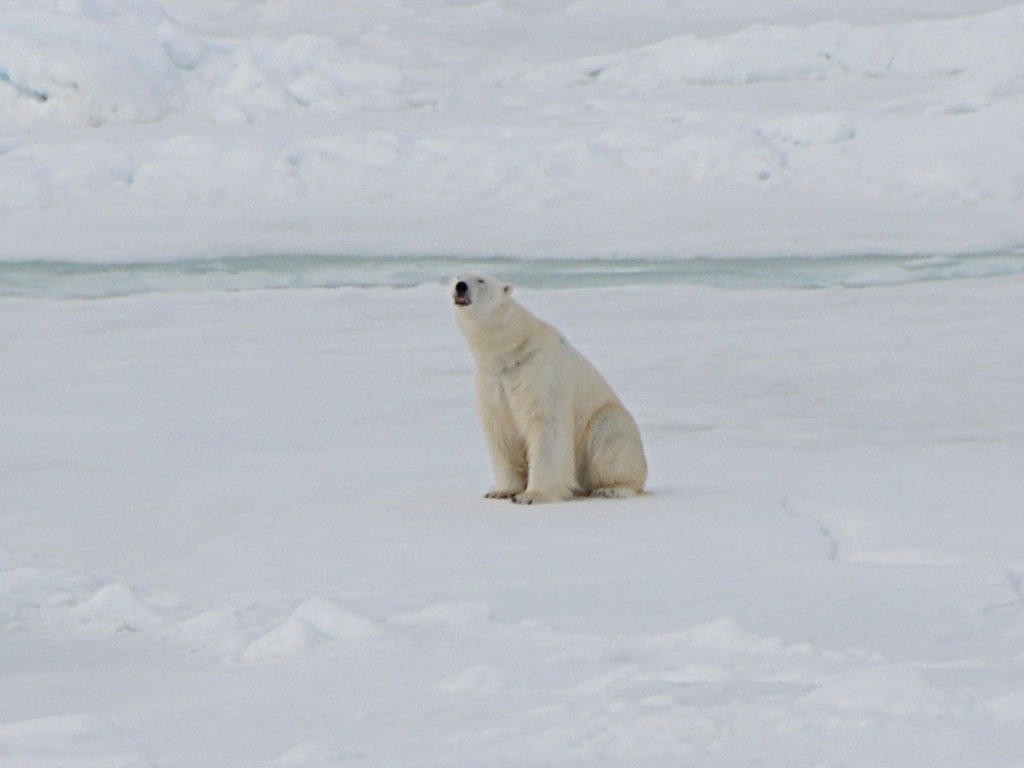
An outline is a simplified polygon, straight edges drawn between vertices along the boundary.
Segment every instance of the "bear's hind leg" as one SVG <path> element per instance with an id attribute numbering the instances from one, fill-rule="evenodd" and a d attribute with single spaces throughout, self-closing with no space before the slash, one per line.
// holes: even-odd
<path id="1" fill-rule="evenodd" d="M 629 413 L 619 403 L 607 404 L 593 417 L 587 431 L 581 465 L 579 473 L 588 496 L 601 498 L 628 498 L 641 494 L 646 481 L 647 469 L 639 430 Z"/>

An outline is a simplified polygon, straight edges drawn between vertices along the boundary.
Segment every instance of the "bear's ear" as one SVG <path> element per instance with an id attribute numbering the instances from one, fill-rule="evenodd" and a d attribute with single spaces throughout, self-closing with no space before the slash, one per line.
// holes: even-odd
<path id="1" fill-rule="evenodd" d="M 511 283 L 505 283 L 503 286 L 503 293 L 505 296 L 509 296 L 512 294 L 514 287 Z"/>

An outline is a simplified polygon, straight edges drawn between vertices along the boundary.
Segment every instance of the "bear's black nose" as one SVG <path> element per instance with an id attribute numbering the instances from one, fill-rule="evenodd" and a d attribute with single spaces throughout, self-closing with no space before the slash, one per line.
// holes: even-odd
<path id="1" fill-rule="evenodd" d="M 464 296 L 468 290 L 468 286 L 466 282 L 462 281 L 458 281 L 455 286 L 455 291 L 456 295 L 460 296 Z"/>

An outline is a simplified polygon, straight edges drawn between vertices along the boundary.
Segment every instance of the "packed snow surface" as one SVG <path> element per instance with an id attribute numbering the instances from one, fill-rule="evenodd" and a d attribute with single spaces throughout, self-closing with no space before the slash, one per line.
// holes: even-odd
<path id="1" fill-rule="evenodd" d="M 1024 768 L 1024 5 L 988 0 L 698 2 L 663 0 L 6 0 L 0 3 L 0 471 L 0 768 L 681 768 Z M 629 501 L 591 500 L 527 508 L 481 498 L 492 480 L 472 400 L 472 360 L 452 320 L 443 278 L 471 265 L 515 281 L 521 302 L 560 328 L 605 374 L 639 421 L 651 470 L 649 494 Z"/>
<path id="2" fill-rule="evenodd" d="M 529 508 L 481 498 L 492 481 L 472 402 L 472 364 L 441 286 L 151 294 L 101 300 L 0 300 L 0 324 L 14 331 L 0 343 L 0 670 L 0 766 L 176 768 L 190 766 L 514 766 L 899 767 L 1019 768 L 1024 762 L 1024 355 L 1019 320 L 1024 277 L 866 288 L 730 290 L 689 285 L 518 291 L 524 303 L 560 326 L 608 377 L 639 420 L 651 468 L 650 493 L 629 501 L 587 500 Z"/>
<path id="3" fill-rule="evenodd" d="M 712 256 L 963 253 L 1006 251 L 1024 244 L 1024 5 L 991 0 L 893 3 L 693 2 L 602 0 L 380 0 L 342 3 L 325 0 L 5 0 L 0 21 L 0 258 L 123 261 L 278 253 L 342 253 L 359 255 Z"/>

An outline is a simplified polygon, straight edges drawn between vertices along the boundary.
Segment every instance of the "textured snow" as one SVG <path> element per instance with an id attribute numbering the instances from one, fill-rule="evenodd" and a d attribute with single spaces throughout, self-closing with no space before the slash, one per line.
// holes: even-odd
<path id="1" fill-rule="evenodd" d="M 1024 274 L 1024 6 L 995 0 L 694 2 L 593 0 L 5 0 L 0 9 L 0 455 L 0 768 L 358 767 L 363 768 L 659 768 L 1024 767 Z M 470 263 L 517 281 L 520 300 L 560 328 L 604 373 L 638 419 L 650 463 L 650 491 L 642 497 L 524 508 L 481 498 L 492 480 L 472 401 L 472 361 L 453 323 L 442 279 Z"/>
<path id="2" fill-rule="evenodd" d="M 2 344 L 3 442 L 0 446 L 0 660 L 6 694 L 0 701 L 0 759 L 13 766 L 355 765 L 360 766 L 749 766 L 769 755 L 785 766 L 1015 766 L 1024 758 L 1023 517 L 1024 367 L 1017 322 L 1024 286 L 1020 277 L 849 290 L 727 290 L 689 286 L 519 291 L 524 302 L 559 325 L 605 372 L 639 419 L 651 465 L 650 494 L 631 501 L 590 500 L 527 509 L 481 498 L 491 480 L 471 400 L 471 360 L 451 319 L 443 287 L 152 294 L 100 301 L 5 299 L 0 319 L 19 334 Z"/>
<path id="3" fill-rule="evenodd" d="M 495 2 L 265 3 L 134 0 L 8 0 L 0 24 L 0 258 L 137 261 L 275 253 L 436 254 L 536 256 L 942 254 L 1006 251 L 1022 246 L 1020 213 L 1024 199 L 1024 6 L 973 0 L 891 7 L 834 3 L 814 10 L 777 0 L 751 8 L 724 4 Z"/>

